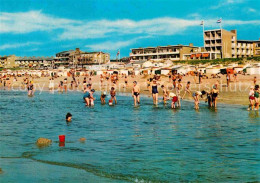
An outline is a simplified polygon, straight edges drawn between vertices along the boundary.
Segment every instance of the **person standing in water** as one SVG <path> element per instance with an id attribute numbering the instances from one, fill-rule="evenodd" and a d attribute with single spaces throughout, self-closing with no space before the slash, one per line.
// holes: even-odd
<path id="1" fill-rule="evenodd" d="M 101 94 L 100 98 L 101 102 L 101 104 L 105 104 L 106 102 L 105 97 L 106 99 L 106 92 L 105 91 Z"/>
<path id="2" fill-rule="evenodd" d="M 65 78 L 64 81 L 64 89 L 66 93 L 67 91 L 67 86 L 68 82 L 67 84 L 67 78 Z"/>
<path id="3" fill-rule="evenodd" d="M 168 99 L 169 93 L 167 89 L 168 88 L 163 87 L 165 86 L 163 84 L 161 87 L 163 91 L 163 101 L 165 105 Z"/>
<path id="4" fill-rule="evenodd" d="M 255 85 L 255 90 L 253 91 L 255 91 L 254 95 L 255 99 L 255 110 L 259 110 L 259 96 L 260 90 L 259 89 L 259 85 Z"/>
<path id="5" fill-rule="evenodd" d="M 140 104 L 140 87 L 138 86 L 136 81 L 133 82 L 134 85 L 132 91 L 132 95 L 134 99 L 134 104 L 136 107 L 137 103 Z"/>
<path id="6" fill-rule="evenodd" d="M 28 88 L 28 96 L 33 96 L 34 92 L 34 88 L 33 81 L 31 81 L 30 83 L 29 81 Z"/>
<path id="7" fill-rule="evenodd" d="M 114 86 L 113 88 L 112 86 L 110 91 L 111 99 L 110 99 L 112 102 L 112 104 L 114 100 L 116 105 L 117 104 L 116 93 Z"/>
<path id="8" fill-rule="evenodd" d="M 184 97 L 186 94 L 187 93 L 191 94 L 190 87 L 190 81 L 188 81 L 186 85 L 184 93 L 182 97 L 183 100 L 184 98 Z"/>
<path id="9" fill-rule="evenodd" d="M 157 87 L 158 85 L 155 79 L 154 78 L 152 85 L 151 84 L 152 90 L 152 94 L 154 106 L 155 105 L 159 104 L 158 103 L 158 88 Z"/>
<path id="10" fill-rule="evenodd" d="M 254 110 L 255 100 L 254 93 L 255 95 L 254 86 L 251 86 L 250 88 L 249 95 L 249 99 L 250 105 L 249 103 L 248 112 L 250 109 L 251 107 L 251 110 Z"/>
<path id="11" fill-rule="evenodd" d="M 212 91 L 211 90 L 212 98 L 212 104 L 216 109 L 217 105 L 217 99 L 219 92 L 218 87 L 217 89 L 216 85 L 214 85 Z"/>
<path id="12" fill-rule="evenodd" d="M 181 99 L 180 93 L 182 89 L 181 79 L 178 79 L 178 81 L 176 85 L 176 94 L 178 98 L 178 106 L 181 107 L 180 99 Z"/>
<path id="13" fill-rule="evenodd" d="M 199 109 L 199 105 L 200 101 L 199 103 L 199 97 L 201 97 L 202 98 L 204 94 L 205 96 L 206 92 L 204 91 L 201 92 L 199 91 L 196 92 L 195 91 L 192 95 L 192 96 L 194 100 L 194 107 L 195 109 Z"/>

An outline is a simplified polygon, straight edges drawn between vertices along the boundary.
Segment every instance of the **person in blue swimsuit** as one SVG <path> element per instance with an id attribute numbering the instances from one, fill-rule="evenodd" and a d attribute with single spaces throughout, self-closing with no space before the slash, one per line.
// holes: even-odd
<path id="1" fill-rule="evenodd" d="M 152 92 L 153 102 L 156 106 L 158 103 L 158 85 L 156 81 L 157 80 L 153 80 L 153 82 L 151 86 L 152 88 Z"/>

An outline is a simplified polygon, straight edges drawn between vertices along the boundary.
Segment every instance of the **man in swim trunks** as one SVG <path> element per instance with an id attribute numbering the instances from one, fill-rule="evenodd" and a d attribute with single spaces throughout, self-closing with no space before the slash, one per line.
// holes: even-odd
<path id="1" fill-rule="evenodd" d="M 136 107 L 136 103 L 140 104 L 140 87 L 138 86 L 136 81 L 133 82 L 134 85 L 132 91 L 132 95 L 134 99 L 134 104 Z"/>

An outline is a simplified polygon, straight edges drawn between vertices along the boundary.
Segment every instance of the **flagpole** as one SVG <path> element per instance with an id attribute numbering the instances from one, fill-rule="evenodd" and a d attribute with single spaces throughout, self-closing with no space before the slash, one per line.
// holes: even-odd
<path id="1" fill-rule="evenodd" d="M 119 50 L 119 63 L 120 61 L 120 48 Z"/>
<path id="2" fill-rule="evenodd" d="M 203 22 L 203 37 L 204 49 L 204 53 L 206 51 L 205 47 L 205 43 L 204 30 L 205 32 L 204 27 L 204 19 Z"/>

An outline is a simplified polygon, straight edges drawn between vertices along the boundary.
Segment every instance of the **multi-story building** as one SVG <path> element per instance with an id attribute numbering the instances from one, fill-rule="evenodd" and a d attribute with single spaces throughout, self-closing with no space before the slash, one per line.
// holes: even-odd
<path id="1" fill-rule="evenodd" d="M 167 60 L 177 61 L 178 60 L 186 60 L 190 58 L 190 54 L 196 49 L 198 49 L 199 48 L 192 45 L 194 44 L 190 43 L 189 45 L 179 45 L 159 46 L 155 47 L 139 48 L 131 49 L 130 57 L 130 61 L 134 62 L 135 61 L 141 61 L 152 60 L 156 61 Z"/>
<path id="2" fill-rule="evenodd" d="M 84 66 L 82 65 L 100 64 L 104 64 L 109 62 L 110 60 L 110 55 L 109 53 L 99 52 L 84 52 L 82 51 L 78 48 L 75 49 L 77 50 L 72 50 L 60 52 L 56 54 L 55 62 L 56 66 L 57 64 L 64 65 L 72 65 L 76 66 L 79 65 Z"/>
<path id="3" fill-rule="evenodd" d="M 11 55 L 9 56 L 0 56 L 0 67 L 5 68 L 14 68 L 16 66 L 15 63 L 16 56 L 15 55 Z"/>
<path id="4" fill-rule="evenodd" d="M 253 52 L 254 53 L 253 56 L 256 57 L 260 56 L 260 38 L 258 41 L 254 41 L 253 46 L 254 49 Z"/>
<path id="5" fill-rule="evenodd" d="M 228 31 L 223 29 L 217 29 L 215 30 L 210 30 L 204 31 L 204 43 L 205 51 L 209 53 L 210 55 L 210 59 L 225 58 L 237 58 L 252 57 L 256 55 L 258 55 L 254 53 L 259 49 L 255 49 L 255 47 L 259 45 L 256 43 L 260 41 L 241 40 L 237 40 L 237 31 L 235 30 Z"/>
<path id="6" fill-rule="evenodd" d="M 210 55 L 210 59 L 225 58 L 234 58 L 236 55 L 234 51 L 232 51 L 232 49 L 235 50 L 236 46 L 237 36 L 236 30 L 227 31 L 223 29 L 218 29 L 214 30 L 210 30 L 204 31 L 204 43 L 205 51 L 209 53 Z"/>
<path id="7" fill-rule="evenodd" d="M 34 57 L 36 56 L 30 57 L 26 57 L 26 56 L 24 57 L 17 57 L 15 60 L 15 65 L 18 67 L 22 68 L 26 68 L 30 67 L 33 68 L 48 67 L 52 66 L 54 59 L 54 57 Z"/>

